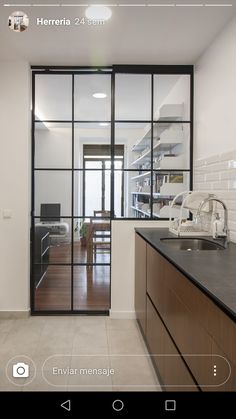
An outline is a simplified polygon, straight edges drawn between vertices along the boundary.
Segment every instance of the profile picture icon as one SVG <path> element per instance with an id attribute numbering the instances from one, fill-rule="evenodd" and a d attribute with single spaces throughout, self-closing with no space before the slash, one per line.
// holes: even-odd
<path id="1" fill-rule="evenodd" d="M 16 11 L 11 14 L 8 19 L 8 27 L 14 31 L 17 32 L 22 32 L 26 30 L 28 28 L 29 24 L 29 19 L 27 15 L 23 12 L 19 11 Z"/>

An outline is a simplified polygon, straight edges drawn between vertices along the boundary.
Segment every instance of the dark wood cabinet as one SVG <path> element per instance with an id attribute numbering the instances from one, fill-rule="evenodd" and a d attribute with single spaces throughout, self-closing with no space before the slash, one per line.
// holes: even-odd
<path id="1" fill-rule="evenodd" d="M 148 346 L 150 350 L 153 362 L 156 367 L 158 376 L 160 382 L 167 391 L 198 391 L 197 387 L 181 355 L 178 351 L 164 324 L 148 296 L 147 297 L 147 329 L 146 338 Z"/>
<path id="2" fill-rule="evenodd" d="M 136 279 L 135 306 L 139 309 L 136 314 L 143 331 L 151 354 L 156 354 L 153 358 L 161 383 L 166 390 L 181 391 L 195 391 L 199 388 L 203 391 L 221 391 L 236 390 L 236 353 L 235 349 L 236 339 L 236 324 L 209 298 L 175 267 L 140 237 L 136 233 Z M 146 327 L 142 326 L 146 317 Z M 216 376 L 214 373 L 215 366 L 217 370 Z M 146 316 L 142 310 L 146 309 Z M 227 381 L 230 370 L 231 374 Z"/>
<path id="3" fill-rule="evenodd" d="M 146 243 L 140 236 L 136 235 L 135 244 L 135 306 L 136 316 L 139 323 L 144 334 L 146 333 Z"/>

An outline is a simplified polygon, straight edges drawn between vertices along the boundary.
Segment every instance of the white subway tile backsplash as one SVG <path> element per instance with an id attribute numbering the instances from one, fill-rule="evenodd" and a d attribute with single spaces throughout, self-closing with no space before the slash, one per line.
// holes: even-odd
<path id="1" fill-rule="evenodd" d="M 234 201 L 229 200 L 225 200 L 225 202 L 229 211 L 236 211 L 236 203 L 235 199 Z"/>
<path id="2" fill-rule="evenodd" d="M 228 189 L 235 189 L 236 191 L 236 179 L 232 180 L 231 179 L 228 183 Z"/>
<path id="3" fill-rule="evenodd" d="M 229 221 L 228 226 L 229 226 L 229 230 L 235 231 L 236 233 L 236 222 L 234 221 Z"/>
<path id="4" fill-rule="evenodd" d="M 214 193 L 226 203 L 228 209 L 230 237 L 231 241 L 236 242 L 236 150 L 232 150 L 232 151 L 197 160 L 194 165 L 194 190 L 202 190 L 212 192 Z"/>
<path id="5" fill-rule="evenodd" d="M 232 150 L 232 151 L 224 153 L 223 153 L 220 155 L 220 159 L 218 160 L 223 161 L 228 161 L 234 159 L 236 160 L 236 150 Z"/>
<path id="6" fill-rule="evenodd" d="M 220 161 L 220 156 L 219 154 L 217 155 L 211 156 L 205 159 L 205 165 L 210 165 L 208 164 L 216 163 Z"/>
<path id="7" fill-rule="evenodd" d="M 228 168 L 228 162 L 226 161 L 222 162 L 219 162 L 211 164 L 208 166 L 206 166 L 206 170 L 208 173 L 215 172 L 219 172 L 225 170 L 229 169 Z"/>
<path id="8" fill-rule="evenodd" d="M 210 181 L 215 181 L 220 179 L 220 175 L 219 172 L 215 172 L 211 173 L 206 173 L 205 175 L 205 179 L 207 182 Z"/>
<path id="9" fill-rule="evenodd" d="M 212 189 L 215 190 L 221 190 L 228 189 L 228 183 L 230 182 L 226 181 L 221 181 L 217 182 L 213 182 L 212 185 Z"/>
<path id="10" fill-rule="evenodd" d="M 236 221 L 236 211 L 229 211 L 228 215 L 229 219 L 229 220 L 234 221 Z"/>
<path id="11" fill-rule="evenodd" d="M 226 200 L 236 200 L 236 191 L 224 191 L 226 190 L 217 192 L 217 197 L 218 195 L 221 199 Z"/>
<path id="12" fill-rule="evenodd" d="M 196 173 L 194 176 L 194 181 L 197 182 L 204 182 L 205 180 L 205 176 L 204 174 L 200 174 Z"/>
<path id="13" fill-rule="evenodd" d="M 200 167 L 205 165 L 205 159 L 199 159 L 195 161 L 195 167 Z"/>
<path id="14" fill-rule="evenodd" d="M 210 183 L 204 182 L 200 182 L 202 183 L 196 183 L 195 186 L 196 184 L 196 189 L 198 190 L 202 190 L 207 191 L 207 190 L 211 191 L 212 189 L 212 184 Z"/>
<path id="15" fill-rule="evenodd" d="M 229 169 L 226 171 L 224 171 L 220 173 L 220 175 L 221 179 L 234 180 L 236 180 L 236 169 Z"/>

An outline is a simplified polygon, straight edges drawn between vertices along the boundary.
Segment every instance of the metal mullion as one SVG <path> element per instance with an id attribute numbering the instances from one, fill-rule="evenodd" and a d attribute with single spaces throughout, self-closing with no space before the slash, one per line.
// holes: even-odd
<path id="1" fill-rule="evenodd" d="M 190 122 L 191 120 L 190 127 L 190 172 L 190 190 L 194 189 L 193 188 L 193 140 L 194 120 L 194 75 L 193 70 L 190 76 Z"/>
<path id="2" fill-rule="evenodd" d="M 48 167 L 38 168 L 37 167 L 33 169 L 35 170 L 33 171 L 70 171 L 70 172 L 74 169 L 70 168 L 46 168 Z"/>
<path id="3" fill-rule="evenodd" d="M 41 310 L 43 311 L 35 310 L 32 314 L 32 316 L 51 316 L 60 315 L 58 316 L 68 315 L 70 316 L 78 314 L 79 315 L 99 315 L 103 316 L 105 315 L 109 316 L 109 310 L 97 310 L 99 309 L 93 310 L 86 310 L 82 309 L 84 310 L 73 310 L 73 312 L 69 310 Z"/>
<path id="4" fill-rule="evenodd" d="M 111 212 L 111 219 L 114 219 L 115 214 L 114 213 L 114 195 L 115 197 L 114 190 L 114 186 L 115 188 L 114 181 L 114 175 L 115 145 L 115 73 L 113 72 L 111 76 L 111 180 L 110 178 L 111 188 L 110 198 L 111 200 L 110 206 Z"/>
<path id="5" fill-rule="evenodd" d="M 35 309 L 35 297 L 34 274 L 34 264 L 35 242 L 35 224 L 34 219 L 35 185 L 34 173 L 35 155 L 35 122 L 34 124 L 35 116 L 35 74 L 33 71 L 32 78 L 32 106 L 31 119 L 32 117 L 31 124 L 31 142 L 32 140 L 31 147 L 31 225 L 30 236 L 31 240 L 30 245 L 30 252 L 31 250 L 30 257 L 31 261 L 30 274 L 30 298 L 31 314 Z"/>
<path id="6" fill-rule="evenodd" d="M 45 263 L 43 264 L 34 262 L 33 265 L 34 266 L 57 266 L 61 267 L 64 266 L 68 267 L 73 266 L 110 266 L 110 263 L 88 263 L 84 262 L 78 263 L 80 262 L 68 263 L 64 262 L 60 263 L 54 262 L 56 263 Z"/>
<path id="7" fill-rule="evenodd" d="M 35 119 L 35 123 L 56 123 L 61 124 L 65 123 L 68 124 L 72 124 L 74 121 L 74 124 L 93 124 L 106 123 L 111 124 L 111 120 L 76 120 L 72 121 L 72 119 L 70 120 L 66 119 L 68 120 L 43 119 L 41 120 Z"/>
<path id="8" fill-rule="evenodd" d="M 137 124 L 150 123 L 151 125 L 152 120 L 132 120 L 134 119 L 128 120 L 130 119 L 124 120 L 116 119 L 115 122 L 115 124 L 121 123 L 125 124 L 126 123 L 133 124 Z"/>
<path id="9" fill-rule="evenodd" d="M 122 74 L 126 73 L 137 74 L 155 74 L 157 73 L 163 75 L 170 75 L 168 74 L 177 75 L 187 75 L 191 74 L 193 66 L 191 65 L 129 65 L 123 64 L 125 65 L 113 65 L 113 68 L 116 73 L 120 73 Z"/>
<path id="10" fill-rule="evenodd" d="M 101 198 L 102 210 L 105 210 L 105 170 L 104 172 L 105 163 L 106 162 L 102 161 L 102 191 Z"/>
<path id="11" fill-rule="evenodd" d="M 154 120 L 152 121 L 156 124 L 161 124 L 159 125 L 166 124 L 190 124 L 191 122 L 191 120 Z"/>
<path id="12" fill-rule="evenodd" d="M 72 186 L 71 205 L 71 213 L 72 217 L 71 228 L 71 310 L 73 313 L 74 301 L 74 271 L 73 267 L 74 255 L 74 74 L 72 74 L 72 183 L 71 188 Z"/>
<path id="13" fill-rule="evenodd" d="M 152 73 L 151 80 L 151 119 L 152 117 L 151 126 L 151 163 L 150 168 L 151 174 L 150 201 L 150 207 L 151 205 L 150 212 L 150 218 L 153 219 L 153 184 L 154 180 L 153 175 L 153 141 L 154 131 L 153 126 L 154 108 L 154 77 Z"/>

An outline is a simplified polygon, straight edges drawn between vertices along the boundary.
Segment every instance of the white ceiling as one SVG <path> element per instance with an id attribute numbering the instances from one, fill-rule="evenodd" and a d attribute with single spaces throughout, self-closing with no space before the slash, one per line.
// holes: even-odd
<path id="1" fill-rule="evenodd" d="M 84 17 L 85 7 L 19 7 L 29 15 L 30 25 L 25 32 L 15 33 L 7 27 L 8 16 L 18 7 L 3 7 L 3 1 L 1 1 L 0 15 L 0 59 L 27 59 L 31 64 L 52 65 L 109 65 L 118 63 L 143 64 L 193 64 L 205 49 L 236 12 L 236 0 L 206 0 L 201 3 L 217 3 L 226 4 L 233 3 L 233 7 L 124 7 L 120 6 L 112 7 L 112 17 L 104 26 L 96 27 L 87 26 L 55 27 L 40 27 L 35 24 L 37 16 L 52 19 L 65 17 L 72 19 L 76 16 Z M 165 4 L 170 3 L 199 3 L 199 0 L 186 1 L 158 0 L 147 1 L 143 0 L 115 1 L 104 0 L 96 3 L 132 4 L 159 3 Z M 85 2 L 81 0 L 51 0 L 50 3 L 61 3 L 68 4 Z M 47 4 L 47 0 L 22 1 L 14 0 L 14 4 L 24 3 Z"/>

